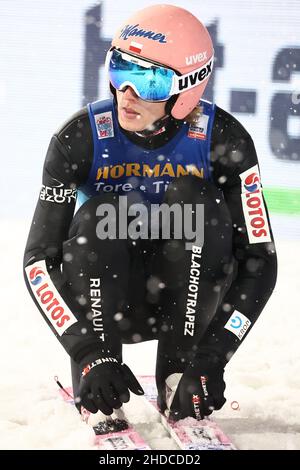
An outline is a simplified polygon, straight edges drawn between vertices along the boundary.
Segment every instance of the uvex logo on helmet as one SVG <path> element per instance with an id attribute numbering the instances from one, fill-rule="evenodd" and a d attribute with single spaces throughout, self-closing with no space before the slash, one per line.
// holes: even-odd
<path id="1" fill-rule="evenodd" d="M 253 192 L 259 188 L 260 184 L 260 179 L 258 174 L 256 173 L 252 173 L 246 177 L 244 184 L 245 189 L 250 192 Z"/>
<path id="2" fill-rule="evenodd" d="M 207 59 L 207 51 L 204 51 L 197 54 L 195 54 L 185 58 L 186 64 L 186 65 L 190 66 L 189 65 L 197 64 L 195 63 L 201 62 Z"/>
<path id="3" fill-rule="evenodd" d="M 145 30 L 141 28 L 138 28 L 140 24 L 135 24 L 137 25 L 127 25 L 123 28 L 119 37 L 125 40 L 132 36 L 138 37 L 142 37 L 147 38 L 151 40 L 160 42 L 161 43 L 167 43 L 166 37 L 163 33 L 159 33 L 149 30 Z"/>

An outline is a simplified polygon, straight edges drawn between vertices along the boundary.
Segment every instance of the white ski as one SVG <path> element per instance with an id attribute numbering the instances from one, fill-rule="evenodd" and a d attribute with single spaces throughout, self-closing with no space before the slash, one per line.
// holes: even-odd
<path id="1" fill-rule="evenodd" d="M 193 418 L 186 418 L 175 422 L 159 412 L 156 402 L 157 400 L 157 391 L 154 376 L 140 376 L 138 378 L 145 392 L 145 398 L 151 406 L 155 407 L 161 418 L 161 422 L 182 451 L 183 450 L 236 450 L 236 448 L 232 442 L 224 433 L 217 423 L 211 419 L 206 419 L 199 421 Z"/>
<path id="2" fill-rule="evenodd" d="M 127 419 L 122 409 L 118 410 L 115 410 L 113 416 L 107 417 L 101 414 L 100 422 L 99 419 L 99 415 L 93 415 L 83 408 L 82 409 L 82 418 L 86 423 L 92 427 L 95 433 L 94 443 L 99 450 L 150 450 L 151 448 L 134 428 L 132 424 Z M 59 386 L 60 387 L 59 392 L 64 401 L 74 406 L 74 399 L 72 395 L 73 392 L 71 387 L 63 388 L 57 379 L 55 379 Z"/>

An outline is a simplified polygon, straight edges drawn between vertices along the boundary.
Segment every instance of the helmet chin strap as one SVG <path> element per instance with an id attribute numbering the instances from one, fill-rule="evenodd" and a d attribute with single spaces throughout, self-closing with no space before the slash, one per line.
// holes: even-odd
<path id="1" fill-rule="evenodd" d="M 154 136 L 163 132 L 167 129 L 169 123 L 173 122 L 175 120 L 174 119 L 171 114 L 172 109 L 176 102 L 179 95 L 172 95 L 166 103 L 165 108 L 165 112 L 166 114 L 161 118 L 156 121 L 147 129 L 141 131 L 135 132 L 138 135 L 142 137 L 149 137 Z"/>
<path id="2" fill-rule="evenodd" d="M 167 114 L 161 118 L 157 120 L 147 128 L 143 130 L 139 131 L 135 131 L 134 133 L 141 137 L 147 138 L 165 132 L 168 123 L 170 118 L 170 114 Z"/>

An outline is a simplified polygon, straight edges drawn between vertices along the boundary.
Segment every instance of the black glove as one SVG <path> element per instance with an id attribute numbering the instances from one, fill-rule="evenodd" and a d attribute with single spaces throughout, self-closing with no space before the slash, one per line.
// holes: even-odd
<path id="1" fill-rule="evenodd" d="M 100 358 L 93 361 L 88 364 L 84 363 L 78 391 L 78 395 L 75 401 L 92 413 L 97 413 L 98 410 L 109 416 L 113 413 L 113 409 L 117 409 L 121 407 L 123 403 L 128 402 L 130 397 L 129 390 L 138 395 L 143 395 L 144 393 L 139 383 L 127 365 L 119 363 L 115 358 L 108 357 L 106 358 Z"/>
<path id="2" fill-rule="evenodd" d="M 178 420 L 187 417 L 192 417 L 198 420 L 204 419 L 204 417 L 210 415 L 213 411 L 221 408 L 227 400 L 224 397 L 225 383 L 223 379 L 224 369 L 224 365 L 214 357 L 209 356 L 195 359 L 194 364 L 188 366 L 182 375 L 177 387 L 174 397 L 169 408 L 171 419 Z"/>

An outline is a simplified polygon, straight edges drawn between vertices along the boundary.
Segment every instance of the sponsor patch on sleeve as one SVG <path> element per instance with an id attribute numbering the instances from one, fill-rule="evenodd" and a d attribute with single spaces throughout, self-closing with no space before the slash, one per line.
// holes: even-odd
<path id="1" fill-rule="evenodd" d="M 40 199 L 43 201 L 52 202 L 60 204 L 67 203 L 69 204 L 76 201 L 77 194 L 77 190 L 74 188 L 65 188 L 63 183 L 61 183 L 57 180 L 59 184 L 58 185 L 50 186 L 42 185 L 40 193 Z"/>
<path id="2" fill-rule="evenodd" d="M 265 207 L 263 199 L 258 165 L 255 165 L 239 175 L 241 180 L 241 197 L 243 210 L 247 232 L 250 244 L 269 242 L 271 241 L 270 229 L 269 226 Z"/>
<path id="3" fill-rule="evenodd" d="M 26 274 L 30 285 L 36 299 L 42 309 L 44 314 L 51 323 L 60 336 L 71 326 L 78 321 L 60 295 L 53 283 L 48 273 L 45 260 L 41 260 L 25 268 Z"/>
<path id="4" fill-rule="evenodd" d="M 251 321 L 244 315 L 238 311 L 236 310 L 235 310 L 224 327 L 226 329 L 235 335 L 241 341 L 243 337 L 251 325 Z"/>
<path id="5" fill-rule="evenodd" d="M 112 113 L 113 112 L 109 111 L 106 112 L 94 115 L 95 122 L 97 131 L 98 139 L 102 139 L 114 137 L 114 131 L 113 124 Z"/>

